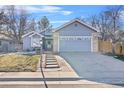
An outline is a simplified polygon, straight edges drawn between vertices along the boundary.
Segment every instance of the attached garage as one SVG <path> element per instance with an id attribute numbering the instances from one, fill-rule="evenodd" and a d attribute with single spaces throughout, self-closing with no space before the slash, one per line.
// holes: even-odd
<path id="1" fill-rule="evenodd" d="M 59 46 L 59 51 L 64 52 L 68 52 L 68 51 L 72 52 L 70 51 L 75 52 L 80 52 L 84 51 L 88 52 L 91 51 L 91 36 L 85 36 L 87 37 L 79 36 L 63 36 L 65 37 L 61 36 L 60 35 L 59 43 L 60 41 Z"/>
<path id="2" fill-rule="evenodd" d="M 97 52 L 98 48 L 98 38 L 96 37 L 97 35 L 97 30 L 90 26 L 84 23 L 78 19 L 73 19 L 75 20 L 72 20 L 69 22 L 61 26 L 54 30 L 53 35 L 53 51 L 56 52 Z"/>

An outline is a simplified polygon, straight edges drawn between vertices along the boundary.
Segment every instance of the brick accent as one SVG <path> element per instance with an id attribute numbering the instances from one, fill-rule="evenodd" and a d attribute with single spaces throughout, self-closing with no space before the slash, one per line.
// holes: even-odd
<path id="1" fill-rule="evenodd" d="M 59 43 L 59 33 L 58 32 L 54 32 L 53 37 L 53 51 L 54 53 L 58 53 Z"/>
<path id="2" fill-rule="evenodd" d="M 98 52 L 98 33 L 93 33 L 92 36 L 93 40 L 92 44 L 93 42 L 93 47 L 92 45 L 93 49 L 93 52 Z"/>

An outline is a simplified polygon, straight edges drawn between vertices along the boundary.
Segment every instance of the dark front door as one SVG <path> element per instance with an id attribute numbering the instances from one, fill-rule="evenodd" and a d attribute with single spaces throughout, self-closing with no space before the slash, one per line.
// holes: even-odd
<path id="1" fill-rule="evenodd" d="M 45 50 L 48 51 L 52 51 L 53 47 L 53 40 L 49 39 L 47 40 L 45 40 Z"/>

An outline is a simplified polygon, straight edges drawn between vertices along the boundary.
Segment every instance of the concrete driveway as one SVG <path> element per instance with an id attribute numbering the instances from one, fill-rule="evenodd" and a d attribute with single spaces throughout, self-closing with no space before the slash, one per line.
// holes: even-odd
<path id="1" fill-rule="evenodd" d="M 101 82 L 114 83 L 120 83 L 118 84 L 123 83 L 124 85 L 124 61 L 119 60 L 112 57 L 111 56 L 103 55 L 99 53 L 60 53 L 60 57 L 61 55 L 74 69 L 80 77 L 91 80 L 96 80 Z"/>

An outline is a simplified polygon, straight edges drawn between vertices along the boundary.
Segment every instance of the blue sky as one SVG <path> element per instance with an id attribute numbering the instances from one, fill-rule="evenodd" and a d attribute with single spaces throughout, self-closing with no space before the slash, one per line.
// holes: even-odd
<path id="1" fill-rule="evenodd" d="M 45 6 L 45 8 L 42 6 L 31 6 L 39 9 L 42 8 L 43 10 L 35 12 L 32 13 L 33 16 L 38 19 L 42 17 L 43 16 L 47 16 L 54 28 L 55 27 L 56 27 L 74 18 L 80 17 L 83 18 L 87 18 L 92 15 L 96 15 L 102 11 L 106 9 L 107 6 L 95 6 L 95 5 L 93 6 L 89 5 L 91 6 L 81 5 L 83 6 L 75 5 L 70 5 L 66 6 L 68 5 L 64 6 L 60 5 L 60 6 L 59 5 L 55 6 Z M 45 9 L 46 8 L 48 9 Z M 50 9 L 51 8 L 53 9 Z"/>
<path id="2" fill-rule="evenodd" d="M 24 6 L 16 6 L 17 9 L 20 9 L 20 7 L 26 9 L 30 15 L 31 14 L 36 20 L 40 20 L 43 16 L 47 16 L 50 21 L 50 22 L 53 26 L 55 28 L 68 21 L 75 18 L 79 17 L 83 18 L 87 18 L 92 15 L 96 15 L 105 10 L 110 6 L 102 5 L 24 5 L 26 6 L 22 5 Z M 124 21 L 124 16 L 123 19 Z"/>

